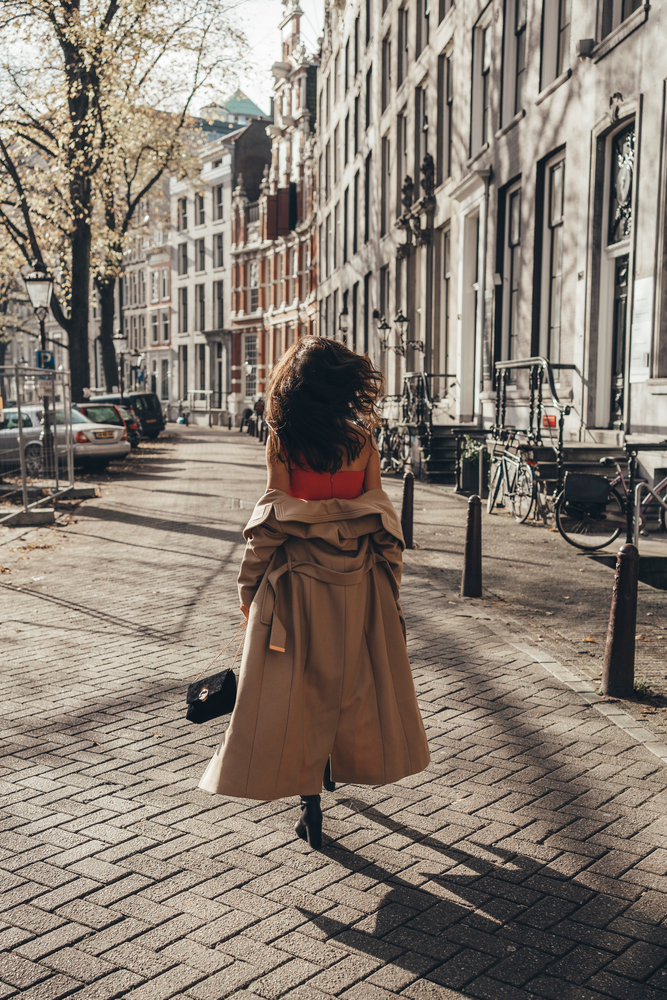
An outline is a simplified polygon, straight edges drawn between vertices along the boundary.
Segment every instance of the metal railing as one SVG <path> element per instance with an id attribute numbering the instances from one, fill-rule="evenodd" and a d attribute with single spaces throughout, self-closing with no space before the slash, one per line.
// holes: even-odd
<path id="1" fill-rule="evenodd" d="M 456 377 L 448 373 L 435 373 L 411 372 L 404 375 L 402 400 L 403 412 L 403 422 L 423 427 L 430 433 L 435 402 L 432 397 L 428 380 L 442 379 Z"/>
<path id="2" fill-rule="evenodd" d="M 495 422 L 492 430 L 493 438 L 500 439 L 506 435 L 507 385 L 509 372 L 519 370 L 527 370 L 529 386 L 529 414 L 527 435 L 528 443 L 537 446 L 542 446 L 542 422 L 547 408 L 555 408 L 558 412 L 558 428 L 557 443 L 549 442 L 556 455 L 557 473 L 557 491 L 561 490 L 563 482 L 563 449 L 564 421 L 571 409 L 569 405 L 561 402 L 556 389 L 553 374 L 555 370 L 576 370 L 575 364 L 554 364 L 544 357 L 539 356 L 495 363 L 496 381 Z M 549 404 L 544 402 L 544 387 L 545 377 L 551 401 Z"/>

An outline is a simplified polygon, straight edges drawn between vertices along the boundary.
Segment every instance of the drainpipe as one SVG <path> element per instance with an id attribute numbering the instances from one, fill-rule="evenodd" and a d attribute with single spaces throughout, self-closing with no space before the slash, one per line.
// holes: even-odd
<path id="1" fill-rule="evenodd" d="M 489 200 L 491 172 L 490 168 L 480 168 L 474 171 L 484 183 L 484 238 L 482 250 L 481 277 L 481 300 L 483 312 L 480 351 L 480 367 L 478 397 L 483 393 L 484 385 L 485 350 L 487 353 L 487 362 L 490 368 L 491 351 L 487 338 L 487 323 L 486 278 L 489 210 Z M 479 398 L 479 408 L 478 425 L 483 429 L 483 419 L 482 400 Z M 477 356 L 475 356 L 475 365 L 477 362 Z M 473 408 L 475 402 L 473 397 Z"/>

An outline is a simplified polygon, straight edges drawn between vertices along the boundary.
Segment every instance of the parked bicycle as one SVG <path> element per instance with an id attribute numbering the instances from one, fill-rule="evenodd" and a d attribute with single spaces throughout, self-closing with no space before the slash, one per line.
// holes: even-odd
<path id="1" fill-rule="evenodd" d="M 377 434 L 377 444 L 380 457 L 381 471 L 385 473 L 402 473 L 410 457 L 410 439 L 407 430 L 402 427 L 390 427 L 387 420 L 383 420 Z"/>
<path id="2" fill-rule="evenodd" d="M 613 542 L 627 526 L 628 506 L 628 490 L 619 461 L 610 457 L 603 457 L 599 463 L 605 468 L 615 467 L 617 475 L 611 481 L 602 475 L 567 472 L 565 478 L 564 489 L 556 501 L 555 514 L 557 527 L 564 539 L 574 546 L 584 550 L 600 549 Z M 641 503 L 636 515 L 640 520 L 641 533 L 647 534 L 647 511 L 654 499 L 650 493 Z M 667 476 L 653 488 L 663 501 L 667 503 Z M 658 504 L 658 520 L 661 529 L 666 532 L 665 509 Z"/>
<path id="3" fill-rule="evenodd" d="M 522 523 L 526 521 L 532 508 L 534 497 L 534 478 L 532 465 L 519 453 L 515 454 L 510 450 L 514 444 L 516 431 L 512 430 L 503 435 L 502 441 L 497 442 L 502 444 L 503 450 L 498 458 L 494 452 L 491 456 L 491 464 L 489 476 L 489 491 L 487 501 L 487 511 L 490 515 L 495 508 L 504 508 L 509 502 L 515 521 Z"/>

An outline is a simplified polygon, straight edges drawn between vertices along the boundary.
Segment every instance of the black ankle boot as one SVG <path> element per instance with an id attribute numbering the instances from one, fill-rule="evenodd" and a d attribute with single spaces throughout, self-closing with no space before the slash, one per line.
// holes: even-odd
<path id="1" fill-rule="evenodd" d="M 322 842 L 322 813 L 320 805 L 320 795 L 301 796 L 301 817 L 295 825 L 296 834 L 302 839 L 306 840 L 312 849 L 320 850 Z"/>
<path id="2" fill-rule="evenodd" d="M 323 785 L 325 790 L 332 792 L 336 790 L 336 785 L 331 776 L 331 760 L 329 757 L 325 766 L 323 781 Z"/>

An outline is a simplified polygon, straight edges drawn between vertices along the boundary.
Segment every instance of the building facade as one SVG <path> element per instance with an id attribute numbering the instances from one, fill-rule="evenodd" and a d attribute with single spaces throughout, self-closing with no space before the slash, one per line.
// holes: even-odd
<path id="1" fill-rule="evenodd" d="M 629 434 L 664 436 L 667 425 L 667 285 L 664 242 L 667 195 L 665 156 L 666 2 L 553 0 L 437 0 L 340 0 L 328 3 L 318 85 L 319 328 L 326 337 L 347 334 L 348 345 L 368 352 L 385 369 L 390 393 L 400 392 L 404 373 L 423 370 L 429 375 L 437 422 L 488 427 L 494 422 L 494 363 L 543 355 L 553 363 L 574 366 L 554 371 L 560 399 L 571 405 L 565 431 L 569 440 L 616 444 Z M 509 380 L 510 420 L 520 425 L 527 419 L 527 384 L 522 373 Z M 407 333 L 394 319 L 398 313 L 407 318 Z"/>
<path id="2" fill-rule="evenodd" d="M 232 391 L 237 414 L 248 416 L 257 397 L 265 392 L 270 371 L 288 347 L 302 335 L 316 332 L 317 245 L 314 221 L 314 139 L 317 60 L 307 53 L 301 41 L 300 21 L 303 14 L 295 0 L 286 0 L 284 16 L 280 23 L 282 38 L 281 60 L 274 63 L 274 121 L 267 130 L 271 138 L 271 161 L 263 176 L 258 198 L 249 191 L 245 175 L 234 193 L 232 238 L 233 286 L 231 322 L 233 342 Z"/>

